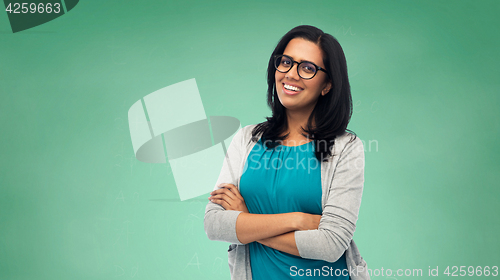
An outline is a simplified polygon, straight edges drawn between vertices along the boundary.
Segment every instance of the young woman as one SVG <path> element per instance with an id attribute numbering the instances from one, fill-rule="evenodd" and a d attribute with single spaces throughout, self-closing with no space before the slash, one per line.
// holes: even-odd
<path id="1" fill-rule="evenodd" d="M 352 239 L 359 211 L 364 181 L 364 152 L 361 140 L 346 130 L 352 113 L 352 102 L 345 58 L 342 48 L 335 38 L 315 27 L 303 25 L 294 28 L 283 36 L 270 57 L 268 69 L 268 91 L 267 102 L 272 110 L 272 116 L 262 123 L 246 126 L 236 133 L 228 149 L 216 187 L 209 198 L 204 221 L 205 230 L 209 239 L 230 242 L 228 254 L 231 279 L 294 279 L 298 278 L 317 279 L 369 279 L 366 264 Z"/>

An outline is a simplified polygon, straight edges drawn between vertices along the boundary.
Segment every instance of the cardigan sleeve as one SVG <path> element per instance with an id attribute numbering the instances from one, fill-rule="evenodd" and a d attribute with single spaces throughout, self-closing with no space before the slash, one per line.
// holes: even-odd
<path id="1" fill-rule="evenodd" d="M 243 211 L 227 210 L 221 205 L 209 201 L 206 207 L 204 219 L 204 229 L 209 239 L 212 240 L 223 241 L 243 245 L 237 238 L 236 231 L 236 222 L 238 215 Z M 225 156 L 222 168 L 215 186 L 214 190 L 219 189 L 218 185 L 222 183 L 227 183 L 232 184 L 238 187 L 239 168 L 245 152 L 243 142 L 246 126 L 237 132 L 233 138 L 227 150 L 226 156 Z"/>
<path id="2" fill-rule="evenodd" d="M 363 144 L 357 136 L 351 143 L 346 144 L 337 162 L 327 198 L 323 211 L 318 230 L 295 231 L 295 239 L 297 248 L 302 258 L 323 260 L 329 262 L 334 262 L 340 258 L 348 247 L 355 231 L 361 200 L 364 182 L 364 168 L 365 162 Z"/>

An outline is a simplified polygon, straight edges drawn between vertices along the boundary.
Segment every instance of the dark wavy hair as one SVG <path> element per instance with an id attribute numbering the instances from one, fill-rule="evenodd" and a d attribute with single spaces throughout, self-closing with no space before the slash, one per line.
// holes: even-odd
<path id="1" fill-rule="evenodd" d="M 316 157 L 320 162 L 325 161 L 332 155 L 331 150 L 337 136 L 341 136 L 348 130 L 353 136 L 350 141 L 356 139 L 356 134 L 347 128 L 352 114 L 352 100 L 345 56 L 339 42 L 332 36 L 315 27 L 307 25 L 301 25 L 292 29 L 281 38 L 270 57 L 267 72 L 267 81 L 268 85 L 267 96 L 267 103 L 272 111 L 272 117 L 266 117 L 267 121 L 257 124 L 252 131 L 252 141 L 257 142 L 257 135 L 262 133 L 261 137 L 268 149 L 278 146 L 280 142 L 288 137 L 289 133 L 283 136 L 278 136 L 286 131 L 287 125 L 286 109 L 280 102 L 277 95 L 275 79 L 275 69 L 273 55 L 282 54 L 290 41 L 295 38 L 301 38 L 317 44 L 323 52 L 323 60 L 329 79 L 332 84 L 330 91 L 324 95 L 320 95 L 315 107 L 308 118 L 307 127 L 302 129 L 314 143 Z M 314 117 L 315 127 L 311 126 Z"/>

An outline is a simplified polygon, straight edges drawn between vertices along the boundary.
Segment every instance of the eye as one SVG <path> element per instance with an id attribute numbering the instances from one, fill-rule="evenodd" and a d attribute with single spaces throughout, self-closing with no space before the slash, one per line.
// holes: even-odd
<path id="1" fill-rule="evenodd" d="M 291 60 L 285 57 L 282 57 L 281 61 L 281 65 L 286 66 L 292 65 L 291 64 Z"/>
<path id="2" fill-rule="evenodd" d="M 305 72 L 305 73 L 309 73 L 311 74 L 316 72 L 316 68 L 313 64 L 308 62 L 305 62 L 301 64 L 301 70 Z"/>

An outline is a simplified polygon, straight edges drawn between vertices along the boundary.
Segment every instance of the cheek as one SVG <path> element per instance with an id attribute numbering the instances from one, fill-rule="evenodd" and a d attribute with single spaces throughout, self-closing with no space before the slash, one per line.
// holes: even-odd
<path id="1" fill-rule="evenodd" d="M 283 73 L 281 73 L 277 71 L 275 71 L 275 82 L 276 84 L 280 83 L 280 81 L 284 78 L 285 74 Z"/>
<path id="2" fill-rule="evenodd" d="M 320 83 L 318 83 L 315 81 L 308 81 L 308 83 L 306 83 L 306 87 L 314 92 L 319 92 L 320 90 Z"/>

